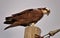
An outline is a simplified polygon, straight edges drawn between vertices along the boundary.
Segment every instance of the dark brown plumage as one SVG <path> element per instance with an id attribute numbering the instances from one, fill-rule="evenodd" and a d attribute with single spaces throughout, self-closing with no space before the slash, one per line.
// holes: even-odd
<path id="1" fill-rule="evenodd" d="M 50 12 L 51 11 L 45 8 L 39 8 L 35 9 L 28 9 L 16 14 L 14 14 L 11 16 L 5 18 L 6 22 L 5 20 L 4 24 L 12 24 L 4 29 L 5 30 L 11 27 L 20 26 L 29 26 L 29 24 L 33 23 L 37 23 L 37 21 L 38 21 L 42 18 L 44 14 L 49 14 Z M 42 12 L 45 11 L 47 13 Z"/>

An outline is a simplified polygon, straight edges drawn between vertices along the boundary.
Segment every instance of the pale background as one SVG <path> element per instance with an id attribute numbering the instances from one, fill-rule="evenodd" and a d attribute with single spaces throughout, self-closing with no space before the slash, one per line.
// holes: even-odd
<path id="1" fill-rule="evenodd" d="M 18 26 L 20 27 L 11 28 L 5 31 L 4 32 L 4 28 L 8 26 L 9 25 L 3 24 L 4 20 L 4 19 L 6 16 L 10 16 L 11 14 L 20 12 L 22 10 L 29 8 L 33 8 L 42 7 L 46 7 L 50 8 L 51 12 L 49 16 L 46 16 L 46 15 L 36 24 L 40 29 L 41 27 L 42 33 L 41 34 L 43 35 L 48 33 L 49 31 L 60 28 L 60 0 L 0 0 L 0 38 L 24 38 L 24 27 Z M 50 37 L 53 38 L 60 38 L 60 32 L 55 35 L 56 36 Z"/>

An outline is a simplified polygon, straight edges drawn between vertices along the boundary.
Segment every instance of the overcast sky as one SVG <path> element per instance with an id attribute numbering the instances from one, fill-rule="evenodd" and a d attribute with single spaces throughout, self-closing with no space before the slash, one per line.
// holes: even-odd
<path id="1" fill-rule="evenodd" d="M 3 24 L 4 20 L 4 19 L 6 16 L 10 16 L 12 14 L 20 12 L 25 9 L 32 8 L 46 7 L 50 8 L 51 12 L 49 16 L 46 16 L 46 15 L 36 24 L 40 29 L 41 27 L 42 33 L 41 34 L 43 35 L 48 33 L 50 31 L 55 29 L 59 29 L 60 27 L 60 3 L 59 5 L 60 1 L 60 0 L 0 0 L 0 38 L 24 38 L 24 30 L 25 28 L 20 26 L 18 27 L 11 28 L 5 31 L 4 32 L 4 28 L 8 26 L 9 25 Z M 53 38 L 60 38 L 60 32 L 55 35 L 56 36 L 50 37 Z"/>

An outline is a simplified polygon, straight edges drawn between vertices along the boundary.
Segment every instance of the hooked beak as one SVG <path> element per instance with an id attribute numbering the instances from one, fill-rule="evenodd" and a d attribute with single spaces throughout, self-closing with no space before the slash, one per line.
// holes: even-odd
<path id="1" fill-rule="evenodd" d="M 50 10 L 47 14 L 47 17 L 50 13 Z"/>

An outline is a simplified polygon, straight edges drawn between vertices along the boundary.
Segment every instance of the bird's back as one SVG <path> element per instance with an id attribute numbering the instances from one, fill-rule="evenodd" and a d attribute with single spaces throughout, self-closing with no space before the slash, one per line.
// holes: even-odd
<path id="1" fill-rule="evenodd" d="M 12 17 L 17 20 L 23 19 L 31 21 L 36 21 L 42 18 L 43 16 L 43 15 L 42 11 L 37 10 L 33 9 L 29 9 L 31 10 L 27 10 L 20 12 L 22 13 L 16 14 L 15 13 L 15 17 Z M 19 16 L 19 14 L 20 14 L 20 15 Z"/>

